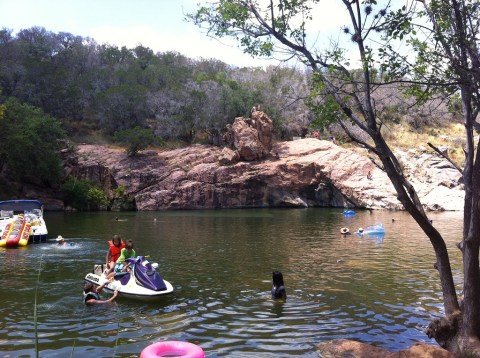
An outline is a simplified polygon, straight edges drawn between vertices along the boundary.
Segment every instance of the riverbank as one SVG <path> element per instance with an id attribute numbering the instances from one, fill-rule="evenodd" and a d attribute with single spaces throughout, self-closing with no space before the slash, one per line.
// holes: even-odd
<path id="1" fill-rule="evenodd" d="M 339 207 L 402 210 L 389 179 L 367 152 L 344 148 L 327 141 L 307 138 L 291 141 L 274 143 L 269 155 L 262 160 L 252 161 L 229 161 L 225 159 L 225 148 L 206 145 L 195 145 L 177 149 L 144 151 L 133 157 L 127 156 L 125 151 L 119 148 L 96 145 L 79 145 L 66 162 L 65 173 L 79 178 L 93 181 L 113 198 L 115 188 L 122 187 L 134 200 L 137 210 L 145 211 L 188 209 L 251 208 L 282 207 Z M 458 210 L 463 208 L 463 188 L 458 171 L 443 158 L 420 148 L 397 153 L 409 178 L 417 190 L 426 210 Z"/>
<path id="2" fill-rule="evenodd" d="M 320 357 L 325 358 L 455 358 L 455 355 L 439 347 L 434 346 L 419 342 L 406 349 L 395 352 L 390 351 L 380 347 L 376 347 L 371 345 L 355 341 L 344 339 L 337 340 L 326 342 L 319 345 L 318 350 Z"/>

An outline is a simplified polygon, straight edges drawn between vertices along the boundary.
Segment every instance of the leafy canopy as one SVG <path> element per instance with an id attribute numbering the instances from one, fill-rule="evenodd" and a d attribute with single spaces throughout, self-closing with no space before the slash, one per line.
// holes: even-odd
<path id="1" fill-rule="evenodd" d="M 15 99 L 10 99 L 0 106 L 0 122 L 2 126 L 0 137 L 0 162 L 6 166 L 15 180 L 50 185 L 59 184 L 61 177 L 61 161 L 59 156 L 60 140 L 65 138 L 65 133 L 61 126 L 59 121 L 45 114 L 39 109 L 29 105 L 20 103 Z"/>
<path id="2" fill-rule="evenodd" d="M 115 132 L 114 136 L 117 141 L 127 146 L 126 150 L 128 155 L 131 156 L 138 154 L 138 152 L 147 148 L 155 142 L 155 138 L 152 130 L 148 128 L 142 128 L 138 126 L 133 128 Z"/>
<path id="3" fill-rule="evenodd" d="M 86 180 L 81 180 L 71 176 L 69 176 L 63 186 L 64 201 L 65 205 L 74 207 L 78 210 L 84 210 L 103 209 L 107 207 L 109 203 L 109 201 L 105 193 L 97 186 L 93 182 Z"/>

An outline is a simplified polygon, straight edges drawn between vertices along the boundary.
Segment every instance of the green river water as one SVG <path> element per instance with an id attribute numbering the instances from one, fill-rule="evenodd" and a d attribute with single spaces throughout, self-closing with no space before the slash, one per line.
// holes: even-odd
<path id="1" fill-rule="evenodd" d="M 345 217 L 340 209 L 244 209 L 236 210 L 143 212 L 46 213 L 45 217 L 51 238 L 48 243 L 34 244 L 20 249 L 0 249 L 0 301 L 0 357 L 35 357 L 38 349 L 39 357 L 137 357 L 143 348 L 155 342 L 169 340 L 189 341 L 202 347 L 207 357 L 317 357 L 316 346 L 323 341 L 340 338 L 356 339 L 395 351 L 405 348 L 418 341 L 436 344 L 423 333 L 430 320 L 442 315 L 443 310 L 438 275 L 433 266 L 435 257 L 429 241 L 407 213 L 386 211 L 360 212 L 352 217 Z M 152 304 L 119 298 L 115 303 L 96 307 L 86 307 L 82 301 L 83 277 L 98 263 L 103 262 L 108 248 L 107 242 L 114 233 L 134 241 L 137 254 L 150 256 L 150 261 L 158 262 L 160 274 L 176 288 L 174 293 Z M 461 290 L 461 254 L 454 246 L 461 239 L 462 213 L 431 213 L 432 221 L 447 241 L 457 285 Z M 383 238 L 342 236 L 339 229 L 346 226 L 353 230 L 382 222 L 387 232 Z M 273 302 L 270 296 L 272 270 L 283 271 L 288 298 L 285 303 Z M 74 245 L 58 246 L 53 239 L 59 234 Z"/>

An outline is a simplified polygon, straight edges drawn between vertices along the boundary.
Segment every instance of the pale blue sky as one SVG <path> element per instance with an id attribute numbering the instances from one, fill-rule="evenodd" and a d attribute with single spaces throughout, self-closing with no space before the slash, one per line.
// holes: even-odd
<path id="1" fill-rule="evenodd" d="M 0 0 L 0 28 L 6 27 L 14 31 L 39 26 L 53 32 L 66 32 L 85 37 L 91 37 L 101 44 L 105 43 L 132 48 L 140 44 L 159 52 L 176 51 L 192 58 L 215 58 L 230 64 L 240 66 L 263 66 L 269 63 L 264 60 L 255 60 L 249 55 L 243 54 L 232 41 L 229 46 L 226 40 L 217 40 L 209 38 L 191 23 L 184 21 L 184 13 L 193 12 L 200 0 Z M 316 22 L 326 28 L 338 30 L 343 25 L 339 21 L 340 13 L 335 11 L 337 1 L 326 0 L 333 12 L 317 13 Z"/>

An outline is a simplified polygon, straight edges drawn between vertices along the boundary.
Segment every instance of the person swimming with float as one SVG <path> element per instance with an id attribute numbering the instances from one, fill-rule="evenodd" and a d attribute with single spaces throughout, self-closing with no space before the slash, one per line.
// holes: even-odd
<path id="1" fill-rule="evenodd" d="M 73 246 L 76 244 L 73 242 L 69 242 L 67 243 L 64 238 L 60 235 L 55 239 L 55 240 L 59 246 L 67 245 L 69 246 Z"/>
<path id="2" fill-rule="evenodd" d="M 55 240 L 56 241 L 58 245 L 65 245 L 66 243 L 64 239 L 60 234 Z"/>

